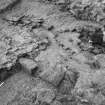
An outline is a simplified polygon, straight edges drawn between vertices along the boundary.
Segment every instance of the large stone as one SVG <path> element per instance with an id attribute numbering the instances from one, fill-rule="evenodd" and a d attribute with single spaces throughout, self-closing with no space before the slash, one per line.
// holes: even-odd
<path id="1" fill-rule="evenodd" d="M 37 71 L 38 67 L 37 63 L 31 59 L 24 58 L 20 58 L 19 61 L 19 62 L 23 68 L 23 70 L 32 75 L 35 75 L 33 74 Z"/>
<path id="2" fill-rule="evenodd" d="M 53 69 L 48 70 L 50 69 L 48 69 L 40 74 L 40 78 L 41 78 L 46 81 L 54 85 L 54 86 L 58 86 L 59 84 L 62 80 L 64 76 L 65 72 L 61 66 L 62 65 L 59 65 Z"/>

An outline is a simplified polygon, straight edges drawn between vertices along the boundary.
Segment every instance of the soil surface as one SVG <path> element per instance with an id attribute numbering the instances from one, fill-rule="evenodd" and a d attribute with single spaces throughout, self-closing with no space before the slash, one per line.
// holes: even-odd
<path id="1" fill-rule="evenodd" d="M 0 105 L 105 105 L 105 1 L 103 0 L 40 0 L 0 0 Z"/>

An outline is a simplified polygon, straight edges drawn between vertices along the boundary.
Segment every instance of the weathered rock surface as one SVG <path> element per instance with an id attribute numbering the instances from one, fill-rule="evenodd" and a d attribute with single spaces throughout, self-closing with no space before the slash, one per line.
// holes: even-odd
<path id="1" fill-rule="evenodd" d="M 105 29 L 104 24 L 104 0 L 100 1 L 94 0 L 57 0 L 21 0 L 21 3 L 17 5 L 20 0 L 1 0 L 0 3 L 0 84 L 0 105 L 104 105 L 105 101 L 105 48 L 104 33 Z"/>

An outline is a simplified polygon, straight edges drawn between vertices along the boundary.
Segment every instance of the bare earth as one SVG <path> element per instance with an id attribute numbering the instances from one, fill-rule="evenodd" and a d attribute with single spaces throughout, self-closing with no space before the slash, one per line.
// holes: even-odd
<path id="1" fill-rule="evenodd" d="M 91 0 L 81 0 L 82 3 L 79 4 L 80 0 L 32 0 L 0 0 L 0 84 L 0 105 L 105 105 L 105 30 L 104 23 L 105 19 L 104 8 L 105 2 L 104 0 L 100 3 L 98 3 L 98 0 L 93 0 L 91 3 Z"/>

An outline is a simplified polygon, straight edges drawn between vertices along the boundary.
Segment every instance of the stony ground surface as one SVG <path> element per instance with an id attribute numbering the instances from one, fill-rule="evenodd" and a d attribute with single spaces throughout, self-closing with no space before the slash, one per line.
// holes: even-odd
<path id="1" fill-rule="evenodd" d="M 0 105 L 105 105 L 105 42 L 104 19 L 104 1 L 90 0 L 76 0 L 72 1 L 68 0 L 24 0 L 19 1 L 17 0 L 0 0 L 0 48 Z M 78 11 L 81 12 L 81 16 L 78 16 Z M 96 14 L 101 11 L 102 11 L 102 14 Z M 86 9 L 87 12 L 82 11 Z M 88 16 L 92 16 L 89 19 Z M 101 9 L 99 12 L 97 10 Z M 90 14 L 83 14 L 88 13 Z"/>

